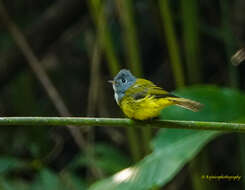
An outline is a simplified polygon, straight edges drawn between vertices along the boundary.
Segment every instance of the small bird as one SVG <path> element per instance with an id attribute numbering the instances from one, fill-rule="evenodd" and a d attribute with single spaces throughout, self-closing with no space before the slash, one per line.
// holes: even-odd
<path id="1" fill-rule="evenodd" d="M 114 79 L 108 82 L 112 83 L 114 91 L 114 97 L 117 103 L 120 107 L 125 115 L 129 118 L 139 120 L 146 120 L 154 118 L 159 116 L 161 110 L 168 106 L 172 105 L 176 105 L 190 110 L 195 112 L 199 110 L 203 105 L 198 102 L 194 101 L 184 98 L 178 97 L 164 90 L 156 85 L 150 81 L 145 79 L 137 78 L 128 70 L 122 69 L 114 78 Z"/>

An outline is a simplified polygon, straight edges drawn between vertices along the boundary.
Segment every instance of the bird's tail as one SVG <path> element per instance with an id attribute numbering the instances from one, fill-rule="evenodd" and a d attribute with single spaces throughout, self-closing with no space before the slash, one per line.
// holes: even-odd
<path id="1" fill-rule="evenodd" d="M 203 106 L 204 105 L 200 103 L 195 101 L 184 98 L 175 97 L 172 97 L 168 98 L 168 99 L 178 106 L 182 107 L 186 109 L 188 109 L 195 112 L 199 111 Z"/>

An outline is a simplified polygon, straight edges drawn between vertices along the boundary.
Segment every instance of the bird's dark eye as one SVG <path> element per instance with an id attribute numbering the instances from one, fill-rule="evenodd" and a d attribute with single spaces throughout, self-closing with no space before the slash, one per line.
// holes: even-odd
<path id="1" fill-rule="evenodd" d="M 126 81 L 123 77 L 121 80 L 124 84 Z"/>

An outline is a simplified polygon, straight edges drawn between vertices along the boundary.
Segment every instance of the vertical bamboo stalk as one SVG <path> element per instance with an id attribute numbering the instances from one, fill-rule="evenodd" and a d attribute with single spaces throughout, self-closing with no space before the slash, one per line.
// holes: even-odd
<path id="1" fill-rule="evenodd" d="M 137 36 L 137 29 L 135 23 L 134 17 L 132 4 L 132 0 L 118 0 L 116 1 L 120 18 L 121 24 L 122 24 L 124 41 L 125 50 L 128 58 L 128 63 L 129 67 L 134 74 L 139 77 L 143 75 L 142 66 L 142 62 L 140 57 L 139 42 Z"/>
<path id="2" fill-rule="evenodd" d="M 191 84 L 200 82 L 201 77 L 200 66 L 201 60 L 199 57 L 200 52 L 199 49 L 200 46 L 199 41 L 198 19 L 198 9 L 197 0 L 181 0 L 181 13 L 183 34 L 185 55 L 187 68 L 188 80 Z"/>
<path id="3" fill-rule="evenodd" d="M 134 74 L 135 75 L 139 77 L 143 75 L 142 63 L 141 59 L 140 54 L 139 42 L 137 36 L 137 29 L 134 18 L 134 14 L 133 9 L 132 0 L 118 0 L 116 1 L 118 9 L 119 15 L 119 16 L 123 30 L 124 44 L 125 50 L 126 52 L 128 65 L 130 69 Z M 142 130 L 142 138 L 144 151 L 146 154 L 150 152 L 151 128 L 145 128 L 143 129 Z"/>
<path id="4" fill-rule="evenodd" d="M 106 19 L 106 17 L 104 9 L 104 3 L 99 0 L 88 0 L 88 3 L 90 8 L 91 14 L 93 18 L 97 28 L 97 34 L 99 35 L 99 39 L 101 46 L 102 46 L 108 60 L 109 69 L 112 76 L 117 75 L 115 74 L 119 71 L 120 67 L 116 54 L 114 46 L 111 38 L 111 34 L 110 34 L 108 25 Z"/>
<path id="5" fill-rule="evenodd" d="M 159 1 L 160 10 L 163 24 L 165 32 L 166 39 L 170 57 L 172 68 L 174 74 L 176 85 L 178 88 L 183 87 L 185 83 L 184 78 L 183 67 L 182 69 L 180 54 L 179 47 L 177 43 L 177 38 L 175 34 L 173 23 L 172 15 L 171 14 L 171 9 L 170 11 L 168 0 L 159 0 L 158 3 Z"/>
<path id="6" fill-rule="evenodd" d="M 223 39 L 224 41 L 227 60 L 228 67 L 229 71 L 229 82 L 230 86 L 234 88 L 238 88 L 239 84 L 239 78 L 237 68 L 230 64 L 230 59 L 235 50 L 235 40 L 232 33 L 231 29 L 230 18 L 229 10 L 230 10 L 229 6 L 229 2 L 226 0 L 220 0 L 220 2 L 222 13 L 222 26 L 221 30 L 223 35 Z"/>
<path id="7" fill-rule="evenodd" d="M 97 33 L 99 36 L 99 40 L 101 44 L 102 48 L 105 52 L 107 57 L 109 68 L 112 78 L 116 75 L 120 68 L 119 64 L 112 41 L 110 32 L 109 31 L 109 27 L 107 23 L 104 7 L 105 3 L 102 2 L 104 1 L 98 0 L 88 0 L 88 3 L 90 8 L 91 14 L 93 18 L 97 28 Z M 139 139 L 135 129 L 133 128 L 128 128 L 127 131 L 127 135 L 130 148 L 131 154 L 134 160 L 134 161 L 138 161 L 141 157 Z"/>

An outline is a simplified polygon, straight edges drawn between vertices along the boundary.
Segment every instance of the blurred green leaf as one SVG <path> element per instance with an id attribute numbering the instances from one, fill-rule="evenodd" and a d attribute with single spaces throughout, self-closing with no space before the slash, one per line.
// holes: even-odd
<path id="1" fill-rule="evenodd" d="M 32 184 L 31 189 L 32 190 L 77 190 L 83 190 L 87 189 L 86 186 L 87 186 L 83 179 L 81 179 L 73 174 L 67 172 L 55 173 L 50 170 L 46 168 L 42 170 L 41 170 L 38 177 L 36 179 L 34 183 Z"/>
<path id="2" fill-rule="evenodd" d="M 4 174 L 11 171 L 16 169 L 25 167 L 27 165 L 22 161 L 21 161 L 18 159 L 17 159 L 10 157 L 1 157 L 0 160 L 0 174 Z"/>
<path id="3" fill-rule="evenodd" d="M 163 110 L 161 114 L 162 119 L 194 120 L 199 121 L 197 120 L 206 121 L 223 121 L 225 122 L 237 120 L 245 117 L 245 95 L 241 92 L 237 90 L 226 88 L 219 88 L 215 86 L 193 86 L 195 87 L 185 88 L 177 91 L 173 94 L 186 98 L 189 98 L 193 100 L 198 101 L 204 105 L 200 112 L 193 112 L 180 107 L 174 106 L 170 106 Z"/>
<path id="4" fill-rule="evenodd" d="M 129 166 L 129 159 L 120 151 L 115 147 L 107 144 L 98 144 L 97 146 L 96 144 L 95 150 L 97 155 L 96 158 L 96 165 L 101 168 L 106 172 L 109 173 L 114 173 L 128 166 Z"/>
<path id="5" fill-rule="evenodd" d="M 73 161 L 68 168 L 75 169 L 82 166 L 90 167 L 91 161 L 93 161 L 95 166 L 102 169 L 105 173 L 110 174 L 112 174 L 128 166 L 129 166 L 129 159 L 119 150 L 115 147 L 108 144 L 97 143 L 99 144 L 95 144 L 94 156 L 92 160 L 91 157 L 87 155 L 78 155 Z"/>
<path id="6" fill-rule="evenodd" d="M 132 189 L 142 190 L 164 185 L 169 182 L 184 165 L 194 157 L 195 157 L 200 150 L 210 141 L 222 133 L 213 131 L 203 131 L 168 129 L 161 129 L 153 141 L 153 150 L 152 154 L 148 155 L 144 159 L 134 166 L 123 170 L 117 173 L 111 177 L 100 181 L 91 186 L 89 190 L 110 190 L 117 189 L 121 190 Z M 176 92 L 180 96 L 193 99 L 194 100 L 199 101 L 205 105 L 202 111 L 198 113 L 191 112 L 175 106 L 171 106 L 163 111 L 161 117 L 165 119 L 195 120 L 214 121 L 226 121 L 237 120 L 245 115 L 244 107 L 245 105 L 244 101 L 245 97 L 243 94 L 238 91 L 227 89 L 222 89 L 212 86 L 199 86 L 195 87 L 182 89 Z"/>
<path id="7" fill-rule="evenodd" d="M 27 183 L 22 182 L 24 181 L 14 180 L 9 180 L 3 177 L 0 177 L 0 189 L 3 190 L 27 190 L 29 189 L 29 185 L 28 187 Z"/>
<path id="8" fill-rule="evenodd" d="M 40 171 L 39 175 L 36 180 L 31 189 L 34 190 L 61 190 L 65 189 L 63 185 L 62 185 L 58 176 L 48 169 L 44 169 Z"/>
<path id="9" fill-rule="evenodd" d="M 66 172 L 61 175 L 62 181 L 69 190 L 86 190 L 87 188 L 87 186 L 84 180 L 80 178 L 73 174 Z"/>
<path id="10" fill-rule="evenodd" d="M 0 188 L 3 190 L 14 190 L 17 188 L 12 187 L 12 185 L 8 183 L 5 179 L 1 178 L 0 181 Z"/>

